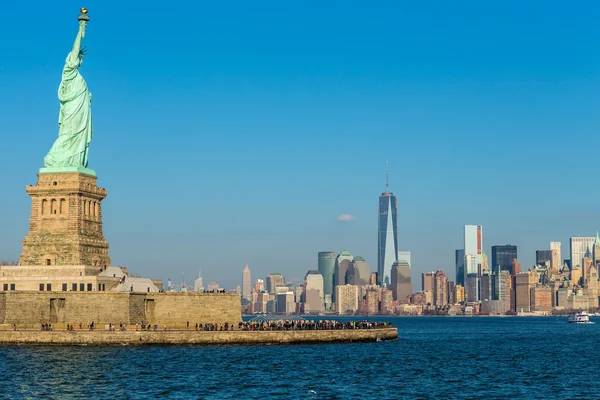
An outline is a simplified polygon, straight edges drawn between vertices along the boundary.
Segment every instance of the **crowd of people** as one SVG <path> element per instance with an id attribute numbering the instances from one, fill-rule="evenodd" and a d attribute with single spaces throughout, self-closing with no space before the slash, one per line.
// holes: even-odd
<path id="1" fill-rule="evenodd" d="M 52 324 L 46 323 L 41 323 L 41 330 L 44 331 L 53 331 Z M 16 325 L 14 325 L 15 329 L 16 331 Z"/>
<path id="2" fill-rule="evenodd" d="M 195 330 L 198 331 L 228 331 L 233 330 L 233 324 L 227 323 L 227 322 L 223 324 L 214 324 L 208 323 L 204 324 L 200 323 L 196 323 Z"/>
<path id="3" fill-rule="evenodd" d="M 50 331 L 54 330 L 54 329 L 51 323 L 41 323 L 41 331 Z M 93 331 L 95 329 L 96 325 L 94 321 L 85 324 L 87 330 Z M 116 327 L 114 323 L 110 323 L 105 326 L 106 330 L 112 331 L 116 331 Z M 75 331 L 75 326 L 71 323 L 66 324 L 66 331 Z M 119 329 L 121 331 L 126 331 L 126 324 L 121 323 Z M 79 326 L 80 330 L 84 329 L 84 324 L 80 321 Z M 16 324 L 13 324 L 13 328 L 16 332 L 17 328 Z"/>
<path id="4" fill-rule="evenodd" d="M 331 330 L 354 329 L 373 329 L 393 326 L 391 322 L 359 321 L 347 321 L 347 322 L 332 320 L 321 320 L 317 321 L 309 320 L 274 320 L 270 321 L 258 322 L 253 321 L 243 322 L 239 322 L 239 329 L 246 331 L 282 330 Z"/>
<path id="5" fill-rule="evenodd" d="M 341 330 L 364 329 L 373 329 L 393 326 L 391 322 L 364 321 L 310 320 L 288 320 L 283 319 L 279 320 L 253 321 L 243 321 L 238 323 L 237 327 L 232 323 L 195 323 L 194 329 L 197 331 L 231 331 L 235 330 L 248 331 L 279 331 L 302 330 Z M 152 325 L 146 322 L 135 324 L 135 331 L 154 331 L 158 330 L 158 325 Z M 53 330 L 52 324 L 46 323 L 41 323 L 41 331 L 49 331 Z M 114 332 L 116 328 L 115 324 L 110 323 L 105 326 L 105 329 Z M 95 330 L 95 322 L 85 324 L 89 330 Z M 122 323 L 119 326 L 119 331 L 127 331 L 127 325 Z M 74 324 L 67 324 L 67 331 L 74 331 Z M 185 323 L 186 329 L 193 329 L 189 321 Z M 84 329 L 84 323 L 79 323 L 79 329 Z M 16 323 L 13 328 L 17 330 Z M 165 325 L 163 330 L 168 330 Z"/>

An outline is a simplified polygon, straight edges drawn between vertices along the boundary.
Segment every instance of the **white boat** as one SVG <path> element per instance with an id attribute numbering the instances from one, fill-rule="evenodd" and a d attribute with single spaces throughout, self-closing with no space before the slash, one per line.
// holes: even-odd
<path id="1" fill-rule="evenodd" d="M 589 316 L 586 311 L 582 311 L 572 314 L 571 315 L 570 313 L 568 322 L 570 323 L 581 324 L 595 324 L 589 320 Z"/>

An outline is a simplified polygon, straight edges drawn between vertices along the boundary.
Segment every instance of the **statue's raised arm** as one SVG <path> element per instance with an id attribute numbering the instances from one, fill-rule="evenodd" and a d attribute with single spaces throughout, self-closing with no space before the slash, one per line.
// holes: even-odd
<path id="1" fill-rule="evenodd" d="M 93 175 L 93 171 L 87 169 L 89 144 L 92 138 L 91 103 L 91 94 L 84 79 L 79 72 L 84 56 L 84 52 L 81 46 L 81 42 L 85 35 L 88 20 L 87 9 L 81 8 L 81 14 L 78 18 L 79 22 L 79 30 L 71 51 L 66 58 L 61 81 L 58 91 L 58 97 L 60 101 L 59 124 L 58 138 L 44 159 L 45 168 L 59 172 L 66 169 L 82 169 Z"/>
<path id="2" fill-rule="evenodd" d="M 71 60 L 74 65 L 76 63 L 78 58 L 81 51 L 81 41 L 85 36 L 85 31 L 87 23 L 87 21 L 85 20 L 80 20 L 79 23 L 79 30 L 76 37 L 72 50 L 70 54 Z"/>

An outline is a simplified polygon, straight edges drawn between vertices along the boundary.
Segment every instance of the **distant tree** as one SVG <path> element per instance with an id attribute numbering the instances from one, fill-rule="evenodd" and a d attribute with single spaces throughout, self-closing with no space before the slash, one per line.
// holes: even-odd
<path id="1" fill-rule="evenodd" d="M 0 266 L 14 266 L 18 265 L 18 262 L 16 261 L 14 261 L 0 260 Z"/>

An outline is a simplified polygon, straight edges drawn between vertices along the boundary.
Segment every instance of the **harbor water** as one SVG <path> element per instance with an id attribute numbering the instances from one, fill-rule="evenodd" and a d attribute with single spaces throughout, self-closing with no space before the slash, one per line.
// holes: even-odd
<path id="1" fill-rule="evenodd" d="M 0 347 L 0 398 L 144 398 L 249 399 L 253 398 L 278 399 L 453 398 L 600 398 L 597 362 L 600 358 L 600 324 L 588 325 L 567 324 L 567 317 L 387 317 L 371 319 L 391 322 L 399 329 L 399 340 L 386 342 L 321 345 L 205 346 L 155 346 L 143 347 L 121 346 L 16 346 Z"/>

